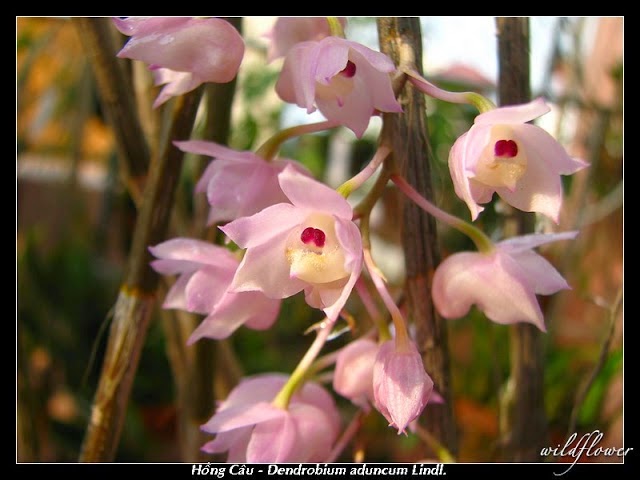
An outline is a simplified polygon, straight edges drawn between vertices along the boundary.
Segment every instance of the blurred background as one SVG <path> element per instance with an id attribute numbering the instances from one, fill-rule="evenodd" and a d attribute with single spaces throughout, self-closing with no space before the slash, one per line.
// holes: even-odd
<path id="1" fill-rule="evenodd" d="M 17 462 L 76 462 L 100 371 L 109 322 L 129 250 L 137 210 L 121 180 L 113 134 L 102 109 L 93 73 L 77 29 L 69 18 L 16 17 L 16 318 Z M 623 18 L 583 18 L 535 17 L 531 19 L 531 69 L 533 97 L 546 96 L 553 110 L 540 121 L 573 155 L 587 160 L 591 167 L 564 179 L 565 199 L 560 226 L 538 223 L 542 231 L 581 230 L 574 242 L 560 242 L 541 251 L 566 278 L 573 289 L 540 299 L 549 331 L 545 338 L 545 404 L 550 426 L 550 445 L 563 444 L 572 432 L 604 431 L 602 446 L 623 447 L 623 326 L 621 302 L 623 279 Z M 498 395 L 508 375 L 508 327 L 493 324 L 474 310 L 465 318 L 448 322 L 455 413 L 459 434 L 458 461 L 489 462 L 500 458 Z M 156 309 L 137 372 L 116 462 L 176 462 L 192 459 L 180 437 L 178 365 L 173 332 L 177 325 L 192 325 L 178 313 Z M 266 34 L 274 17 L 247 17 L 241 22 L 248 49 L 238 76 L 228 143 L 238 150 L 253 150 L 280 128 L 322 118 L 283 104 L 273 92 L 281 61 L 266 64 Z M 493 17 L 423 17 L 425 77 L 450 90 L 476 90 L 495 99 L 497 56 Z M 216 397 L 223 398 L 238 376 L 271 371 L 291 372 L 311 340 L 302 333 L 320 317 L 297 296 L 285 301 L 279 321 L 266 333 L 241 329 L 230 339 L 216 345 Z M 345 129 L 310 135 L 285 143 L 281 155 L 304 163 L 320 179 L 335 187 L 370 161 L 381 122 L 376 118 L 361 140 Z M 428 125 L 434 156 L 434 186 L 439 206 L 468 220 L 466 206 L 455 196 L 448 173 L 447 152 L 456 138 L 470 127 L 476 112 L 471 108 L 427 100 Z M 417 461 L 421 448 L 415 436 L 397 436 L 379 414 L 369 415 L 360 433 L 340 459 L 351 462 L 356 446 L 364 446 L 366 461 Z M 396 193 L 391 188 L 374 213 L 374 256 L 396 290 L 402 289 L 404 259 L 400 242 Z M 185 160 L 169 237 L 213 235 L 200 224 L 203 199 L 192 191 L 207 160 L 191 154 Z M 378 49 L 374 17 L 348 17 L 347 37 Z M 457 233 L 442 227 L 439 236 L 443 256 L 472 246 Z M 477 222 L 489 234 L 499 234 L 502 205 L 495 200 Z M 193 135 L 207 139 L 204 123 L 207 105 L 203 103 Z M 352 404 L 336 398 L 346 421 L 354 411 Z M 132 75 L 149 75 L 133 62 L 128 62 Z M 329 348 L 337 348 L 347 340 L 343 335 Z M 113 32 L 121 46 L 127 40 Z M 150 99 L 158 92 L 149 86 Z M 357 318 L 359 305 L 351 306 Z"/>

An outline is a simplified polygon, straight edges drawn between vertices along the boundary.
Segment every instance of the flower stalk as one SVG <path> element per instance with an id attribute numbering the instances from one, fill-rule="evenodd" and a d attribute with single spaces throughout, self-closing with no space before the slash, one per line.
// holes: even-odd
<path id="1" fill-rule="evenodd" d="M 493 243 L 482 231 L 469 223 L 442 210 L 434 205 L 421 195 L 401 176 L 397 174 L 392 174 L 391 179 L 405 195 L 417 204 L 422 209 L 444 223 L 466 235 L 472 240 L 480 252 L 489 253 L 494 249 Z"/>
<path id="2" fill-rule="evenodd" d="M 495 104 L 485 97 L 475 92 L 451 92 L 438 87 L 428 81 L 413 68 L 404 68 L 403 71 L 408 77 L 409 82 L 422 92 L 434 98 L 451 103 L 464 104 L 468 104 L 474 106 L 481 113 L 487 112 L 496 108 Z"/>
<path id="3" fill-rule="evenodd" d="M 332 330 L 333 325 L 325 319 L 320 324 L 314 341 L 298 364 L 286 383 L 271 403 L 275 406 L 283 409 L 287 409 L 292 396 L 303 384 L 315 360 L 326 342 L 328 337 Z"/>
<path id="4" fill-rule="evenodd" d="M 337 127 L 339 122 L 328 120 L 320 122 L 296 126 L 279 131 L 266 141 L 256 150 L 256 154 L 268 161 L 273 159 L 277 154 L 282 144 L 286 141 L 297 136 L 301 136 L 306 134 L 315 133 Z"/>
<path id="5" fill-rule="evenodd" d="M 364 261 L 372 280 L 380 296 L 391 315 L 395 330 L 396 348 L 401 351 L 406 348 L 408 344 L 411 340 L 407 328 L 405 320 L 403 316 L 389 292 L 387 288 L 382 274 L 372 258 L 370 249 L 364 249 Z"/>
<path id="6" fill-rule="evenodd" d="M 342 184 L 337 189 L 338 193 L 339 193 L 346 198 L 354 191 L 362 186 L 375 172 L 391 152 L 391 149 L 385 145 L 380 145 L 376 151 L 372 159 L 367 166 L 356 175 Z"/>
<path id="7" fill-rule="evenodd" d="M 342 25 L 337 17 L 327 17 L 327 21 L 329 25 L 330 31 L 332 36 L 340 37 L 341 38 L 345 38 L 345 34 Z"/>

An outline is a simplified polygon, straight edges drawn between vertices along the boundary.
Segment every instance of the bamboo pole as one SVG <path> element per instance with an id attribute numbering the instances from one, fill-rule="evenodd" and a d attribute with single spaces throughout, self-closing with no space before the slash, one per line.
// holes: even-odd
<path id="1" fill-rule="evenodd" d="M 541 461 L 540 451 L 548 442 L 548 428 L 544 400 L 544 360 L 542 334 L 535 326 L 523 323 L 511 326 L 509 331 L 510 347 L 510 374 L 501 402 L 501 435 L 506 448 L 505 452 L 506 460 L 513 461 Z M 500 106 L 530 102 L 529 21 L 528 17 L 498 17 L 496 21 L 497 30 L 499 66 L 499 81 L 498 92 Z M 512 210 L 512 214 L 505 224 L 505 231 L 512 235 L 520 235 L 533 232 L 535 228 L 535 214 Z"/>
<path id="2" fill-rule="evenodd" d="M 450 371 L 446 322 L 436 313 L 431 296 L 431 288 L 433 272 L 440 260 L 435 220 L 411 202 L 404 201 L 402 238 L 404 249 L 407 276 L 405 286 L 409 318 L 416 326 L 418 347 L 423 357 L 426 370 L 433 379 L 437 390 L 444 399 L 444 404 L 430 404 L 426 410 L 429 414 L 422 416 L 428 430 L 451 452 L 456 452 L 456 431 L 450 387 Z M 428 135 L 424 95 L 406 84 L 402 89 L 398 98 L 405 111 L 401 114 L 383 114 L 384 128 L 391 139 L 394 159 L 405 179 L 424 197 L 433 202 L 433 193 L 430 167 L 431 151 Z M 381 50 L 392 58 L 397 65 L 410 65 L 422 73 L 422 41 L 419 17 L 380 17 L 377 21 Z"/>
<path id="3" fill-rule="evenodd" d="M 163 241 L 168 226 L 175 190 L 182 164 L 183 153 L 171 143 L 174 138 L 189 138 L 202 92 L 201 88 L 177 98 L 171 127 L 158 159 L 152 163 L 135 228 L 126 271 L 116 303 L 101 374 L 79 460 L 83 462 L 106 462 L 114 460 L 124 420 L 133 381 L 153 310 L 158 277 L 149 265 L 151 259 L 147 247 Z"/>

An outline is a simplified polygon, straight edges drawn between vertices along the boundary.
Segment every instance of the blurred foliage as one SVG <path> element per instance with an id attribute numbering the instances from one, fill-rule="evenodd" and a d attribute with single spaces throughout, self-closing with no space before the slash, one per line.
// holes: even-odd
<path id="1" fill-rule="evenodd" d="M 17 228 L 16 237 L 18 441 L 18 461 L 76 461 L 100 370 L 110 314 L 122 275 L 136 212 L 114 173 L 115 146 L 87 69 L 87 60 L 70 21 L 62 18 L 17 18 Z M 622 284 L 622 212 L 619 206 L 584 227 L 578 243 L 543 251 L 567 278 L 575 290 L 558 294 L 544 303 L 551 334 L 545 339 L 546 369 L 546 403 L 554 438 L 565 434 L 577 390 L 596 362 L 605 330 L 606 315 L 593 298 L 610 301 Z M 495 325 L 474 309 L 466 318 L 448 322 L 455 406 L 460 434 L 460 461 L 486 461 L 496 457 L 498 424 L 497 395 L 508 375 L 508 327 Z M 156 311 L 140 362 L 116 461 L 179 461 L 175 380 L 167 358 L 167 341 Z M 260 332 L 242 328 L 229 340 L 245 375 L 270 371 L 291 372 L 314 336 L 302 333 L 322 316 L 308 307 L 300 294 L 283 302 L 279 320 L 271 330 Z M 278 62 L 265 68 L 265 50 L 260 48 L 259 33 L 252 32 L 251 62 L 240 71 L 230 145 L 241 150 L 254 150 L 277 129 L 284 111 L 272 90 L 278 74 Z M 622 114 L 614 108 L 610 112 L 589 178 L 565 178 L 570 220 L 607 197 L 622 181 Z M 450 145 L 474 122 L 473 108 L 427 100 L 428 123 L 433 155 L 432 173 L 436 204 L 450 212 L 468 220 L 468 209 L 454 194 L 447 163 Z M 375 411 L 366 417 L 362 429 L 340 460 L 351 461 L 356 447 L 364 447 L 367 461 L 416 461 L 424 450 L 416 436 L 399 437 Z M 606 428 L 603 412 L 615 380 L 621 375 L 623 358 L 618 329 L 612 350 L 580 409 L 579 429 Z M 334 132 L 299 137 L 284 144 L 280 155 L 300 161 L 319 179 L 328 172 L 330 147 L 338 135 Z M 177 213 L 187 225 L 196 211 L 193 192 L 202 164 L 187 156 L 178 194 L 186 207 Z M 375 149 L 375 135 L 366 135 L 360 141 L 350 136 L 349 171 L 352 175 L 367 163 Z M 493 237 L 501 237 L 501 205 L 494 200 L 476 223 Z M 474 247 L 467 238 L 440 225 L 442 256 Z M 377 41 L 372 17 L 356 18 L 350 32 L 367 31 L 367 44 Z M 346 422 L 356 410 L 347 400 L 336 397 Z M 437 84 L 456 91 L 470 86 L 442 77 Z M 345 344 L 353 335 L 348 332 L 329 343 L 327 353 Z M 358 320 L 367 318 L 357 299 L 349 308 Z M 107 179 L 96 187 L 91 168 L 101 171 Z M 59 166 L 66 173 L 62 180 L 54 175 Z M 397 231 L 381 233 L 386 238 L 397 238 Z M 617 82 L 622 83 L 622 67 L 615 71 Z M 213 227 L 205 235 L 216 238 Z"/>

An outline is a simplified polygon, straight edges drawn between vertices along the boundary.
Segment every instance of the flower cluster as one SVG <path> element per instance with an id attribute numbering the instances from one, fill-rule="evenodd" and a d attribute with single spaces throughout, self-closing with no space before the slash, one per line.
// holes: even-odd
<path id="1" fill-rule="evenodd" d="M 194 191 L 205 194 L 210 208 L 207 223 L 226 238 L 217 244 L 195 238 L 176 238 L 148 247 L 154 258 L 151 265 L 159 274 L 177 276 L 164 301 L 163 308 L 180 309 L 205 316 L 188 341 L 227 338 L 242 326 L 260 331 L 272 327 L 280 318 L 282 300 L 303 292 L 307 306 L 321 311 L 325 319 L 313 328 L 317 338 L 292 374 L 264 373 L 243 379 L 219 405 L 202 430 L 216 437 L 202 447 L 205 453 L 227 452 L 229 462 L 326 462 L 339 454 L 342 419 L 331 394 L 313 375 L 330 365 L 333 391 L 365 412 L 378 411 L 400 435 L 413 428 L 428 402 L 440 401 L 416 343 L 371 254 L 368 220 L 372 207 L 370 199 L 354 208 L 347 198 L 384 164 L 389 178 L 415 203 L 440 220 L 470 236 L 480 251 L 453 253 L 434 271 L 432 296 L 435 307 L 444 318 L 464 317 L 474 305 L 495 323 L 530 322 L 544 332 L 546 323 L 536 295 L 548 295 L 570 287 L 557 270 L 533 249 L 546 243 L 574 238 L 578 232 L 525 235 L 494 243 L 474 225 L 446 213 L 419 195 L 394 169 L 389 147 L 383 141 L 367 168 L 335 190 L 318 180 L 296 160 L 277 157 L 279 146 L 288 138 L 327 128 L 345 127 L 360 139 L 376 114 L 403 112 L 392 86 L 392 75 L 406 75 L 407 86 L 439 99 L 474 104 L 481 110 L 470 129 L 452 145 L 448 166 L 457 196 L 467 205 L 474 222 L 495 194 L 518 210 L 540 213 L 558 222 L 562 201 L 561 175 L 571 175 L 587 165 L 569 156 L 556 140 L 531 121 L 551 110 L 542 98 L 526 104 L 495 108 L 489 100 L 442 91 L 411 70 L 400 70 L 388 56 L 344 37 L 345 18 L 279 18 L 268 36 L 268 63 L 284 58 L 274 90 L 283 101 L 323 114 L 328 122 L 282 131 L 255 151 L 240 151 L 206 140 L 173 139 L 180 150 L 211 158 Z M 237 76 L 244 54 L 244 39 L 228 21 L 218 18 L 132 18 L 113 20 L 119 31 L 131 37 L 117 56 L 146 62 L 163 88 L 155 102 L 156 107 L 207 82 L 225 83 Z M 357 286 L 362 282 L 372 283 L 391 315 L 392 329 L 372 307 L 369 312 L 377 327 L 373 334 L 352 339 L 329 360 L 316 358 L 332 336 L 340 316 L 347 316 L 348 301 L 356 291 L 366 305 L 374 305 Z"/>

